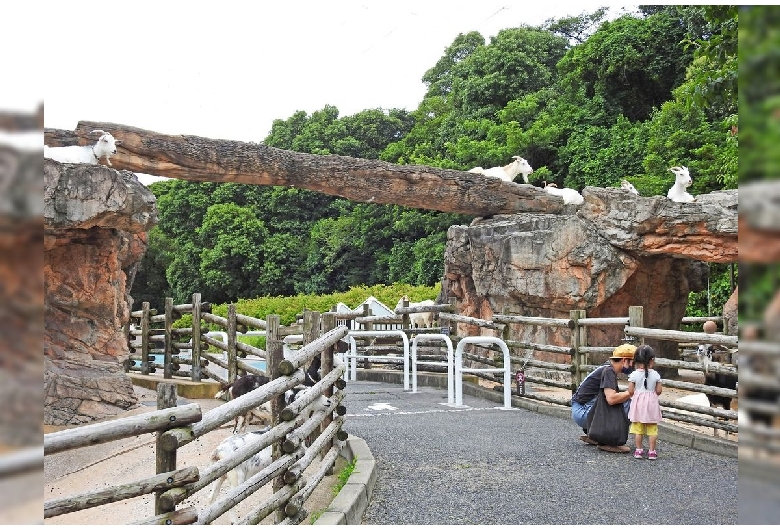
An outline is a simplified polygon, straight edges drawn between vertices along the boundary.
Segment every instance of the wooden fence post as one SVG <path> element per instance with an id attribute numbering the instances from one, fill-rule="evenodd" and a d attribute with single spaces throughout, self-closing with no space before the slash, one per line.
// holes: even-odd
<path id="1" fill-rule="evenodd" d="M 142 305 L 141 328 L 141 375 L 149 375 L 149 363 L 148 359 L 149 351 L 150 315 L 150 302 L 143 302 Z"/>
<path id="2" fill-rule="evenodd" d="M 321 377 L 324 377 L 332 371 L 334 366 L 334 358 L 335 346 L 330 346 L 321 352 Z M 335 329 L 336 325 L 335 315 L 329 313 L 322 316 L 322 332 L 323 334 Z M 320 458 L 324 459 L 326 455 L 332 446 L 332 439 L 324 444 L 320 452 Z M 327 415 L 324 419 L 320 427 L 322 432 L 331 424 L 332 420 L 331 415 Z M 333 388 L 329 387 L 324 390 L 323 394 L 327 397 L 332 397 L 333 393 Z M 325 474 L 330 476 L 333 472 L 332 466 Z"/>
<path id="3" fill-rule="evenodd" d="M 370 308 L 369 304 L 363 304 L 363 312 L 364 316 L 372 316 L 372 312 Z M 372 364 L 367 356 L 363 360 L 365 369 L 372 369 Z M 364 324 L 365 330 L 370 331 L 374 331 L 374 324 L 370 322 Z"/>
<path id="4" fill-rule="evenodd" d="M 165 450 L 161 440 L 164 432 L 156 432 L 156 473 L 159 474 L 176 470 L 177 458 L 177 451 L 175 447 L 173 450 Z M 159 383 L 157 386 L 157 409 L 160 410 L 177 406 L 176 383 Z M 163 492 L 155 492 L 155 515 L 159 515 L 171 511 L 175 511 L 175 507 L 170 507 L 170 509 L 164 509 L 161 504 L 160 497 Z"/>
<path id="5" fill-rule="evenodd" d="M 266 343 L 267 365 L 268 377 L 273 381 L 282 376 L 279 366 L 280 362 L 284 359 L 283 350 L 283 343 L 279 334 L 280 322 L 280 315 L 268 315 L 266 319 Z M 274 427 L 280 423 L 280 412 L 285 407 L 284 394 L 278 396 L 270 400 L 272 421 L 271 423 Z M 272 459 L 275 461 L 282 457 L 283 453 L 281 440 L 272 444 Z M 272 482 L 274 494 L 285 486 L 284 477 L 276 477 Z M 274 511 L 274 523 L 277 524 L 287 517 L 283 509 L 278 509 Z"/>
<path id="6" fill-rule="evenodd" d="M 236 313 L 237 313 L 235 304 L 228 304 L 227 323 L 227 360 L 228 366 L 227 383 L 233 383 L 238 376 L 237 361 L 237 349 L 236 345 L 237 339 L 237 320 Z"/>
<path id="7" fill-rule="evenodd" d="M 629 306 L 629 327 L 643 327 L 643 306 Z M 640 338 L 640 343 L 636 346 L 643 345 L 645 341 L 644 338 Z"/>
<path id="8" fill-rule="evenodd" d="M 571 343 L 574 353 L 572 357 L 573 372 L 572 373 L 572 395 L 576 390 L 582 381 L 581 366 L 588 363 L 587 355 L 582 354 L 580 348 L 587 346 L 587 330 L 585 326 L 579 326 L 578 319 L 586 317 L 586 310 L 570 310 L 570 317 L 574 323 L 574 329 L 572 330 Z"/>
<path id="9" fill-rule="evenodd" d="M 192 361 L 191 378 L 192 382 L 201 382 L 201 367 L 200 363 L 201 343 L 201 293 L 194 293 L 192 297 L 192 342 L 191 357 Z"/>
<path id="10" fill-rule="evenodd" d="M 172 379 L 172 334 L 173 312 L 173 298 L 167 297 L 166 296 L 165 301 L 164 341 L 164 379 Z"/>
<path id="11" fill-rule="evenodd" d="M 451 321 L 448 325 L 448 332 L 444 333 L 452 339 L 457 336 L 457 323 Z M 449 304 L 456 308 L 457 298 L 455 297 L 449 297 L 447 301 Z M 453 342 L 453 346 L 455 346 L 456 342 Z M 454 312 L 457 314 L 457 311 Z"/>

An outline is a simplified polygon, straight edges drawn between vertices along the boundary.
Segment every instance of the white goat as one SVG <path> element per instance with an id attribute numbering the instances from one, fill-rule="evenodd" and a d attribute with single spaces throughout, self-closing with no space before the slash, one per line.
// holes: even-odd
<path id="1" fill-rule="evenodd" d="M 426 312 L 424 313 L 413 313 L 409 314 L 411 328 L 429 328 L 433 326 L 433 313 Z M 409 302 L 408 307 L 417 307 L 433 305 L 436 303 L 430 299 L 415 303 Z M 402 307 L 404 301 L 409 301 L 408 295 L 403 295 L 397 304 L 395 309 L 396 311 Z"/>
<path id="2" fill-rule="evenodd" d="M 626 179 L 622 179 L 621 182 L 621 188 L 628 191 L 633 194 L 638 196 L 640 194 L 633 184 L 632 184 L 628 181 Z"/>
<path id="3" fill-rule="evenodd" d="M 688 168 L 684 166 L 680 167 L 676 166 L 668 169 L 676 175 L 675 184 L 670 189 L 667 194 L 668 198 L 675 202 L 694 202 L 695 198 L 685 190 L 692 184 L 692 180 L 689 174 Z"/>
<path id="4" fill-rule="evenodd" d="M 574 204 L 578 205 L 583 203 L 584 199 L 580 193 L 573 189 L 569 188 L 565 188 L 559 189 L 555 183 L 550 183 L 543 188 L 547 193 L 561 197 L 565 204 Z"/>
<path id="5" fill-rule="evenodd" d="M 513 156 L 514 161 L 507 165 L 485 169 L 481 167 L 476 167 L 467 171 L 474 173 L 480 173 L 489 176 L 496 177 L 512 183 L 518 174 L 522 174 L 524 183 L 529 184 L 528 175 L 532 173 L 533 169 L 525 159 L 519 156 Z"/>
<path id="6" fill-rule="evenodd" d="M 213 504 L 217 498 L 224 481 L 228 480 L 231 490 L 258 474 L 272 463 L 272 447 L 269 445 L 254 454 L 249 458 L 215 480 L 209 503 Z M 217 447 L 212 455 L 212 462 L 216 463 L 231 456 L 246 446 L 251 444 L 268 431 L 270 425 L 259 431 L 235 434 L 223 440 Z M 302 411 L 299 417 L 307 419 L 315 412 L 325 410 L 331 406 L 331 399 L 321 395 Z M 296 387 L 285 392 L 285 400 L 288 404 L 304 395 L 310 387 Z M 231 509 L 230 514 L 231 521 L 235 524 L 237 518 Z"/>
<path id="7" fill-rule="evenodd" d="M 110 160 L 110 156 L 116 154 L 116 146 L 122 142 L 116 139 L 109 133 L 102 130 L 93 130 L 90 134 L 97 133 L 102 134 L 94 146 L 78 146 L 52 147 L 44 145 L 44 158 L 48 158 L 65 163 L 71 163 L 98 164 L 101 158 L 105 157 L 108 166 L 112 166 Z"/>
<path id="8" fill-rule="evenodd" d="M 269 466 L 272 462 L 272 446 L 269 445 L 256 453 L 246 460 L 215 480 L 209 503 L 213 504 L 218 497 L 221 487 L 227 478 L 231 490 L 243 483 Z M 216 463 L 229 457 L 255 441 L 267 431 L 268 427 L 262 431 L 237 434 L 228 437 L 219 444 L 212 455 L 212 462 Z M 235 514 L 232 509 L 229 513 L 232 524 L 237 522 Z"/>

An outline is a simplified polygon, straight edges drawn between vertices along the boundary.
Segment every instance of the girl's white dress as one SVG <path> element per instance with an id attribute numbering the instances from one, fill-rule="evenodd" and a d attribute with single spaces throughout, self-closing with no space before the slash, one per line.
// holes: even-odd
<path id="1" fill-rule="evenodd" d="M 656 384 L 661 378 L 659 373 L 652 369 L 646 371 L 643 369 L 637 369 L 630 374 L 628 380 L 634 383 L 635 387 L 635 391 L 631 401 L 628 415 L 630 421 L 646 424 L 656 424 L 660 422 L 662 417 L 658 396 L 655 391 Z M 645 376 L 647 381 L 646 389 L 644 383 Z"/>

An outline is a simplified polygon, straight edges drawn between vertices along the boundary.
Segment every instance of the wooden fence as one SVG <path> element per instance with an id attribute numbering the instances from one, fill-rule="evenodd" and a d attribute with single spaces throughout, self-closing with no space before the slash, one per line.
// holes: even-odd
<path id="1" fill-rule="evenodd" d="M 780 344 L 763 340 L 745 340 L 742 345 L 743 349 L 740 365 L 739 405 L 740 413 L 740 447 L 746 447 L 745 457 L 758 457 L 764 462 L 763 457 L 768 455 L 772 458 L 766 463 L 773 464 L 775 469 L 780 463 L 777 459 L 780 453 Z"/>
<path id="2" fill-rule="evenodd" d="M 515 392 L 527 398 L 570 407 L 571 398 L 545 394 L 545 389 L 566 389 L 574 392 L 584 377 L 597 367 L 590 359 L 604 359 L 617 345 L 589 345 L 589 330 L 596 328 L 621 327 L 627 340 L 638 345 L 649 339 L 676 342 L 681 350 L 699 343 L 711 344 L 736 350 L 738 342 L 736 336 L 647 328 L 643 327 L 643 307 L 631 306 L 627 316 L 590 318 L 581 310 L 570 311 L 570 318 L 530 317 L 497 313 L 490 321 L 455 314 L 455 299 L 446 304 L 410 308 L 407 301 L 390 316 L 372 316 L 367 305 L 356 311 L 332 313 L 339 324 L 364 330 L 403 329 L 410 337 L 418 333 L 443 333 L 449 336 L 454 346 L 464 337 L 458 335 L 458 324 L 479 328 L 479 333 L 502 337 L 510 350 L 511 371 L 515 376 Z M 239 325 L 245 331 L 251 328 L 260 331 L 267 329 L 265 321 L 235 314 L 235 306 L 228 306 L 228 318 L 223 318 L 204 312 L 208 307 L 195 293 L 191 304 L 177 306 L 170 300 L 166 302 L 165 316 L 154 316 L 146 307 L 132 315 L 139 320 L 141 340 L 135 339 L 130 346 L 141 347 L 141 356 L 130 356 L 142 361 L 144 348 L 150 353 L 167 353 L 187 348 L 192 350 L 191 360 L 171 354 L 173 362 L 201 364 L 200 371 L 181 372 L 177 365 L 167 368 L 168 363 L 154 365 L 165 372 L 194 378 L 204 376 L 219 381 L 223 381 L 206 363 L 213 363 L 225 368 L 231 381 L 239 371 L 259 373 L 241 357 L 261 359 L 266 356 L 264 350 L 239 342 Z M 734 433 L 738 431 L 736 411 L 690 404 L 667 399 L 663 395 L 660 399 L 665 418 L 695 425 L 715 428 Z M 401 367 L 403 354 L 397 339 L 356 338 L 359 354 L 382 358 L 364 360 L 362 367 L 382 366 Z M 525 342 L 513 339 L 521 326 L 536 326 L 569 330 L 570 341 L 568 345 Z M 672 379 L 662 379 L 665 387 L 732 398 L 737 398 L 737 390 Z M 486 346 L 469 346 L 463 360 L 474 366 L 501 367 L 503 358 L 493 355 L 499 348 Z M 151 322 L 168 322 L 181 312 L 193 310 L 193 328 L 167 331 L 168 325 L 159 331 L 151 329 Z M 437 327 L 425 329 L 410 328 L 409 314 L 432 311 L 437 317 Z M 657 358 L 656 367 L 704 372 L 704 367 L 698 362 Z M 418 348 L 419 359 L 426 361 L 443 361 L 447 357 L 441 346 L 429 345 Z M 202 307 L 200 315 L 211 331 L 227 333 L 227 341 L 220 341 L 203 333 L 204 326 L 195 323 L 195 307 Z M 279 330 L 286 337 L 300 337 L 309 324 L 301 322 Z M 714 373 L 737 376 L 736 367 L 728 363 L 707 368 Z M 684 317 L 683 324 L 702 323 L 707 320 L 722 322 L 722 317 Z M 503 374 L 477 374 L 480 378 L 498 385 L 504 385 Z M 190 342 L 157 342 L 158 348 L 148 346 L 155 340 L 159 341 L 169 337 L 189 337 Z M 564 363 L 538 359 L 551 354 L 565 357 Z M 222 352 L 226 360 L 206 350 L 209 345 Z M 150 340 L 145 344 L 142 339 L 145 328 Z M 191 339 L 200 335 L 203 345 Z M 145 325 L 143 319 L 148 313 L 150 324 Z M 530 384 L 538 391 L 530 392 Z"/>
<path id="3" fill-rule="evenodd" d="M 283 339 L 288 329 L 280 325 L 278 316 L 272 314 L 263 322 L 267 335 L 267 347 L 264 351 L 270 383 L 205 413 L 194 403 L 177 407 L 175 385 L 162 378 L 158 388 L 158 411 L 44 435 L 44 455 L 132 437 L 147 433 L 156 433 L 156 468 L 147 479 L 47 501 L 44 506 L 44 519 L 152 493 L 155 493 L 154 514 L 142 515 L 132 524 L 173 524 L 210 523 L 266 484 L 272 483 L 273 495 L 255 506 L 239 523 L 256 524 L 273 513 L 275 523 L 298 523 L 307 515 L 301 506 L 333 466 L 348 435 L 343 430 L 344 366 L 334 362 L 334 345 L 350 331 L 344 325 L 337 325 L 334 314 L 307 313 L 303 347 L 286 360 L 283 355 Z M 163 318 L 157 318 L 145 303 L 141 312 L 140 333 L 132 333 L 133 341 L 150 354 L 160 353 L 149 345 L 162 339 L 163 373 L 170 379 L 181 370 L 174 365 L 186 363 L 172 353 L 186 344 L 173 339 L 189 334 L 200 335 L 200 319 L 234 330 L 240 325 L 258 326 L 261 322 L 231 312 L 226 320 L 207 313 L 208 304 L 201 304 L 197 294 L 191 304 L 175 306 L 168 300 Z M 200 470 L 196 467 L 176 468 L 179 449 L 265 402 L 271 402 L 271 429 L 229 459 L 214 462 Z M 245 484 L 208 506 L 177 508 L 187 499 L 268 445 L 272 447 L 273 464 L 252 478 L 251 487 Z M 283 393 L 304 381 L 302 367 L 320 355 L 322 379 L 306 395 L 329 396 L 331 404 L 327 410 L 317 412 L 308 420 L 299 416 L 299 407 L 295 403 L 285 407 Z M 196 340 L 191 343 L 190 378 L 209 374 L 205 360 L 216 361 Z M 187 332 L 172 329 L 173 314 L 193 312 L 193 325 Z M 226 343 L 207 343 L 233 352 L 240 350 L 232 334 Z M 305 479 L 304 473 L 320 455 L 319 467 Z M 165 324 L 159 329 L 151 327 L 152 322 Z M 314 440 L 307 446 L 301 443 L 306 438 Z M 234 367 L 243 366 L 239 360 Z M 148 370 L 152 363 L 146 360 Z"/>

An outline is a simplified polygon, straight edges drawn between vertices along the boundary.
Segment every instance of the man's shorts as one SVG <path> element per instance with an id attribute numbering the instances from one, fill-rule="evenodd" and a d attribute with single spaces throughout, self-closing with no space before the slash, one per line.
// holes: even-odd
<path id="1" fill-rule="evenodd" d="M 645 424 L 637 422 L 633 422 L 630 424 L 629 433 L 631 434 L 635 434 L 651 436 L 658 436 L 658 424 Z"/>

